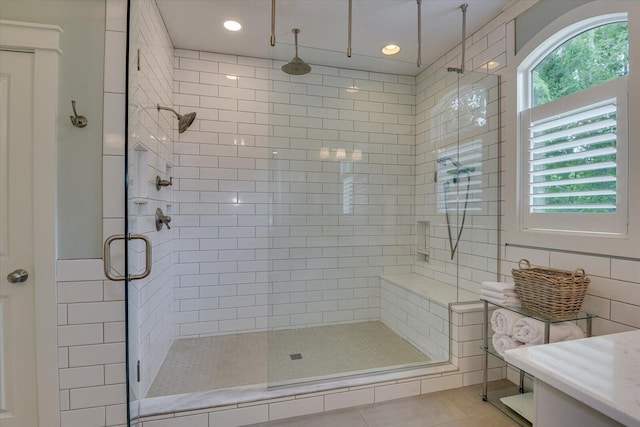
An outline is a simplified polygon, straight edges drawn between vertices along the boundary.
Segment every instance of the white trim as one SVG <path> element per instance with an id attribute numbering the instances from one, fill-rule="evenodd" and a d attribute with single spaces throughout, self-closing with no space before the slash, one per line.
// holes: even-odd
<path id="1" fill-rule="evenodd" d="M 34 143 L 33 171 L 34 225 L 34 267 L 35 275 L 36 347 L 38 410 L 38 417 L 42 426 L 45 421 L 48 426 L 56 427 L 60 426 L 57 350 L 56 234 L 56 155 L 57 136 L 56 122 L 58 81 L 59 37 L 62 30 L 59 26 L 0 20 L 0 49 L 18 49 L 34 53 L 34 127 L 33 131 Z"/>
<path id="2" fill-rule="evenodd" d="M 629 34 L 630 44 L 629 48 L 630 74 L 640 69 L 639 41 L 640 27 L 640 2 L 628 0 L 597 0 L 576 8 L 560 17 L 548 25 L 527 43 L 513 58 L 505 72 L 505 96 L 502 109 L 504 129 L 503 146 L 503 186 L 504 212 L 512 212 L 516 215 L 504 215 L 502 224 L 504 228 L 502 240 L 506 243 L 629 257 L 640 257 L 640 184 L 640 168 L 629 167 L 628 182 L 635 184 L 627 186 L 629 219 L 628 236 L 597 236 L 529 231 L 520 228 L 519 220 L 521 216 L 520 191 L 522 183 L 518 181 L 517 167 L 522 147 L 517 143 L 520 133 L 517 114 L 524 109 L 522 100 L 518 100 L 518 87 L 522 87 L 522 76 L 518 74 L 518 69 L 525 59 L 540 45 L 556 34 L 562 34 L 565 29 L 573 26 L 577 23 L 599 16 L 628 12 Z M 630 120 L 628 134 L 629 141 L 633 141 L 640 133 L 640 121 L 633 120 L 633 115 L 640 111 L 640 81 L 630 76 L 629 81 L 628 113 Z M 629 165 L 640 160 L 640 146 L 630 142 L 628 148 Z"/>

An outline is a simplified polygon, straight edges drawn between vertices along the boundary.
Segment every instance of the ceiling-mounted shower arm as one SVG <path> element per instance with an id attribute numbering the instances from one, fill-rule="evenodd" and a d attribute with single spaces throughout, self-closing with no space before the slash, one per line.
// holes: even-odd
<path id="1" fill-rule="evenodd" d="M 417 0 L 417 9 L 418 7 L 417 16 L 418 21 L 417 26 L 417 33 L 418 46 L 417 63 L 417 67 L 420 68 L 422 67 L 421 50 L 422 33 L 421 26 L 421 17 L 422 15 L 421 10 L 422 0 Z"/>
<path id="2" fill-rule="evenodd" d="M 276 3 L 275 5 L 276 0 L 272 0 L 271 15 L 271 29 L 270 44 L 271 46 L 275 46 L 276 41 L 275 34 L 275 11 Z"/>
<path id="3" fill-rule="evenodd" d="M 352 0 L 348 0 L 348 40 L 347 57 L 351 58 L 352 52 L 351 42 L 352 40 Z"/>
<path id="4" fill-rule="evenodd" d="M 462 46 L 461 62 L 460 67 L 448 67 L 446 71 L 452 72 L 456 72 L 461 74 L 464 73 L 465 62 L 466 40 L 466 16 L 468 4 L 462 4 L 460 7 L 463 16 L 462 23 Z"/>
<path id="5" fill-rule="evenodd" d="M 298 33 L 301 31 L 295 27 L 292 31 L 294 35 L 295 45 L 295 56 L 286 64 L 281 67 L 282 71 L 288 74 L 293 75 L 301 75 L 309 73 L 312 68 L 298 57 Z"/>

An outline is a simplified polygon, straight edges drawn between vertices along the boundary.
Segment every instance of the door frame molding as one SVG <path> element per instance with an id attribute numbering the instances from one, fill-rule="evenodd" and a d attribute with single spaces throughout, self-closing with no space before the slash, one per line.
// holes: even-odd
<path id="1" fill-rule="evenodd" d="M 62 29 L 58 26 L 6 20 L 0 20 L 0 49 L 33 52 L 34 56 L 33 143 L 33 213 L 35 301 L 37 392 L 38 420 L 45 420 L 53 427 L 60 427 L 59 385 L 58 380 L 57 320 L 56 248 L 57 128 L 56 120 L 58 93 L 58 63 L 61 52 L 59 39 Z"/>

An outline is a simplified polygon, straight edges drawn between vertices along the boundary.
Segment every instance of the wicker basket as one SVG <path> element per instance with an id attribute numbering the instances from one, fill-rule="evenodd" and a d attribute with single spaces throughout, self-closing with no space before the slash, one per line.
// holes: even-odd
<path id="1" fill-rule="evenodd" d="M 512 270 L 516 291 L 521 301 L 522 306 L 542 314 L 558 318 L 564 318 L 576 315 L 581 308 L 590 280 L 582 268 L 571 271 L 547 268 L 531 267 L 529 260 L 523 259 L 518 262 L 519 268 Z"/>

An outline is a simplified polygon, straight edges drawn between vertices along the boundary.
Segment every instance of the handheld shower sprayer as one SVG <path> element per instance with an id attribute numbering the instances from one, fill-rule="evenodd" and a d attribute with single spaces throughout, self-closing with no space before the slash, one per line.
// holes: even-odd
<path id="1" fill-rule="evenodd" d="M 465 193 L 465 198 L 463 212 L 460 227 L 457 233 L 455 245 L 454 242 L 451 227 L 451 223 L 449 215 L 447 194 L 449 193 L 450 183 L 449 181 L 445 181 L 443 185 L 443 191 L 445 206 L 445 215 L 446 221 L 451 254 L 451 259 L 453 260 L 456 251 L 460 242 L 466 219 L 469 198 L 471 178 L 471 173 L 475 172 L 475 167 L 469 166 L 464 166 L 456 160 L 448 156 L 444 156 L 436 159 L 436 162 L 440 165 L 444 167 L 448 161 L 456 168 L 445 171 L 449 174 L 453 175 L 452 183 L 458 184 L 460 174 L 461 175 L 466 175 L 467 181 Z"/>

